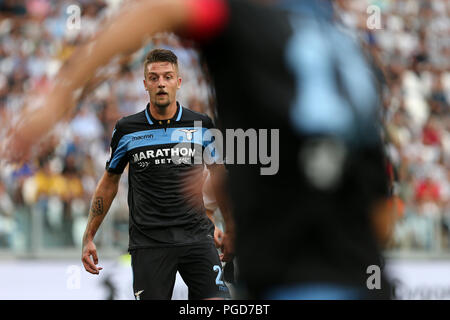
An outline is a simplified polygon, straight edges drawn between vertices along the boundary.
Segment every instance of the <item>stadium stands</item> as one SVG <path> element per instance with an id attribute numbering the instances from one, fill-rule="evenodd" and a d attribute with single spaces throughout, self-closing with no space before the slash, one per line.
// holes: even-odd
<path id="1" fill-rule="evenodd" d="M 400 196 L 404 210 L 399 218 L 391 246 L 391 250 L 424 250 L 428 252 L 450 253 L 450 36 L 450 2 L 442 0 L 425 1 L 391 0 L 368 1 L 337 1 L 338 17 L 349 30 L 364 40 L 369 50 L 379 58 L 385 74 L 383 92 L 385 136 L 388 141 L 387 147 L 397 176 L 396 193 Z M 98 78 L 107 79 L 79 104 L 73 119 L 54 129 L 51 139 L 40 145 L 37 160 L 20 166 L 1 166 L 0 171 L 0 250 L 12 254 L 36 252 L 40 249 L 79 248 L 86 221 L 90 198 L 103 169 L 109 153 L 109 142 L 114 123 L 121 117 L 144 108 L 147 99 L 142 82 L 143 77 L 142 60 L 146 52 L 155 47 L 165 47 L 174 50 L 180 60 L 183 82 L 178 101 L 192 109 L 212 115 L 210 90 L 207 79 L 202 72 L 197 52 L 172 34 L 162 34 L 136 53 L 104 69 Z M 0 129 L 6 114 L 14 114 L 21 108 L 26 95 L 31 89 L 43 92 L 49 89 L 50 81 L 61 64 L 77 46 L 93 33 L 104 18 L 115 12 L 118 1 L 108 0 L 78 1 L 82 12 L 80 29 L 67 28 L 69 14 L 65 11 L 72 1 L 37 0 L 33 1 L 0 1 Z M 99 246 L 126 250 L 128 239 L 128 216 L 126 198 L 126 174 L 107 221 L 101 228 Z M 371 4 L 380 8 L 381 29 L 367 29 L 368 10 Z"/>

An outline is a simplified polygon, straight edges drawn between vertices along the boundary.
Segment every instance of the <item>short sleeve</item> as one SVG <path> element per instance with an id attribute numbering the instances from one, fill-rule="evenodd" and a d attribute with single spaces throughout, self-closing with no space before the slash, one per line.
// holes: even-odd
<path id="1" fill-rule="evenodd" d="M 213 122 L 209 116 L 206 116 L 206 119 L 203 124 L 205 129 L 205 133 L 203 134 L 204 156 L 204 161 L 207 166 L 215 164 L 223 163 L 222 158 L 223 160 L 223 144 L 222 133 L 215 126 Z"/>
<path id="2" fill-rule="evenodd" d="M 113 131 L 110 146 L 110 156 L 106 164 L 105 169 L 109 172 L 118 174 L 122 174 L 128 162 L 126 155 L 126 149 L 127 147 L 125 141 L 123 132 L 120 129 L 120 121 L 117 122 Z"/>

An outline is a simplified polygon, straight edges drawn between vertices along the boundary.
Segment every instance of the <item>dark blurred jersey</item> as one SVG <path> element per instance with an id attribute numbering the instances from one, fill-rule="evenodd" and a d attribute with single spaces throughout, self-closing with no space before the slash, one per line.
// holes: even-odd
<path id="1" fill-rule="evenodd" d="M 310 6 L 314 1 L 300 1 L 276 7 L 258 5 L 243 0 L 237 1 L 191 1 L 194 21 L 189 35 L 199 41 L 214 83 L 221 129 L 232 128 L 279 129 L 279 172 L 274 175 L 260 175 L 261 165 L 229 165 L 230 185 L 237 230 L 236 252 L 238 257 L 240 274 L 252 297 L 260 298 L 269 287 L 286 284 L 329 283 L 353 286 L 364 290 L 373 297 L 389 297 L 389 285 L 383 280 L 382 289 L 369 291 L 366 286 L 368 266 L 383 264 L 370 221 L 369 208 L 374 201 L 386 195 L 387 189 L 383 151 L 377 124 L 378 99 L 372 74 L 358 46 L 352 38 L 339 30 L 332 22 L 327 7 Z M 215 12 L 217 19 L 204 19 L 205 27 L 198 23 L 206 13 L 200 7 L 211 6 L 210 12 Z"/>

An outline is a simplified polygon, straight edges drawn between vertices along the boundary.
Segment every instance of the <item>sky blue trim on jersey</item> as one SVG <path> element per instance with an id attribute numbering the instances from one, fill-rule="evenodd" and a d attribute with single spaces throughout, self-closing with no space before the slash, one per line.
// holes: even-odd
<path id="1" fill-rule="evenodd" d="M 180 103 L 179 109 L 179 113 L 177 119 L 176 117 L 176 121 L 179 121 L 181 119 L 183 107 L 182 107 Z"/>
<path id="2" fill-rule="evenodd" d="M 153 122 L 152 122 L 150 117 L 148 113 L 148 109 L 146 106 L 145 110 L 145 114 L 148 121 L 150 125 L 153 125 Z"/>
<path id="3" fill-rule="evenodd" d="M 153 123 L 149 114 L 148 108 L 146 106 L 145 110 L 145 114 L 148 121 L 150 125 L 151 125 L 155 124 Z M 179 106 L 178 111 L 178 115 L 175 121 L 179 121 L 181 119 L 183 107 L 182 107 L 180 103 Z"/>
<path id="4" fill-rule="evenodd" d="M 193 143 L 201 145 L 204 147 L 208 147 L 212 142 L 211 140 L 203 140 L 204 133 L 209 129 L 202 127 L 201 134 L 199 130 L 201 127 L 191 127 L 167 128 L 167 130 L 161 128 L 135 132 L 122 136 L 111 160 L 109 167 L 111 168 L 115 168 L 119 162 L 125 155 L 129 151 L 139 147 L 159 145 L 175 143 Z"/>
<path id="5" fill-rule="evenodd" d="M 208 158 L 205 159 L 209 162 L 207 163 L 218 163 L 220 159 L 220 157 L 219 152 L 215 152 L 218 151 L 215 147 L 215 145 L 212 141 L 205 145 L 205 151 L 204 155 Z"/>

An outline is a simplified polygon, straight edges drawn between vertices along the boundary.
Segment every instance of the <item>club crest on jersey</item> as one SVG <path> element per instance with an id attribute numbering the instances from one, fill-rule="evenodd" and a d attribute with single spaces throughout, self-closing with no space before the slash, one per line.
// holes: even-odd
<path id="1" fill-rule="evenodd" d="M 186 135 L 187 140 L 190 141 L 193 139 L 193 133 L 197 131 L 197 129 L 182 129 L 178 130 L 181 131 L 185 133 Z"/>

